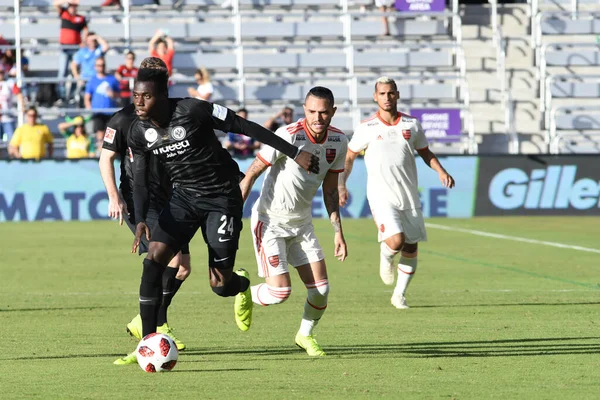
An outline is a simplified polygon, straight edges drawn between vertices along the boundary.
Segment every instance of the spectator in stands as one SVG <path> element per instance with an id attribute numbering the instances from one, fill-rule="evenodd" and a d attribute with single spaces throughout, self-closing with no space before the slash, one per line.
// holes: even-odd
<path id="1" fill-rule="evenodd" d="M 84 101 L 85 108 L 90 110 L 107 109 L 113 109 L 119 107 L 120 89 L 119 81 L 112 75 L 106 74 L 106 66 L 104 57 L 100 57 L 95 62 L 96 75 L 87 82 Z M 94 113 L 92 118 L 96 140 L 96 150 L 101 149 L 107 123 L 115 110 L 113 111 L 99 111 Z"/>
<path id="2" fill-rule="evenodd" d="M 47 156 L 52 158 L 53 150 L 53 138 L 47 125 L 38 123 L 37 118 L 38 114 L 36 108 L 32 106 L 27 109 L 26 114 L 26 123 L 17 128 L 14 135 L 9 144 L 9 156 L 14 158 L 27 159 L 34 159 L 38 160 Z"/>
<path id="3" fill-rule="evenodd" d="M 81 45 L 82 41 L 88 35 L 88 29 L 85 17 L 77 13 L 79 0 L 54 0 L 53 5 L 56 9 L 61 20 L 61 24 L 59 40 L 61 47 L 61 54 L 59 60 L 58 78 L 65 78 L 69 73 L 71 62 L 78 49 L 72 47 Z M 58 85 L 59 98 L 67 100 L 66 86 L 63 83 Z M 72 48 L 65 48 L 61 46 L 68 46 Z"/>
<path id="4" fill-rule="evenodd" d="M 6 80 L 6 74 L 3 68 L 0 65 L 0 137 L 5 141 L 10 141 L 15 129 L 15 119 L 13 114 L 15 99 L 19 102 L 20 106 L 23 107 L 23 97 L 17 85 L 11 80 Z"/>
<path id="5" fill-rule="evenodd" d="M 105 0 L 101 5 L 102 7 L 107 6 L 121 6 L 120 0 Z"/>
<path id="6" fill-rule="evenodd" d="M 125 64 L 120 65 L 117 70 L 115 74 L 116 78 L 120 81 L 120 90 L 121 106 L 124 107 L 131 104 L 131 98 L 132 94 L 130 86 L 130 78 L 136 78 L 137 76 L 138 68 L 135 67 L 135 59 L 136 57 L 134 51 L 129 51 L 126 55 L 125 60 Z"/>
<path id="7" fill-rule="evenodd" d="M 78 81 L 76 95 L 77 100 L 80 96 L 80 92 L 85 86 L 85 82 L 95 76 L 97 70 L 95 66 L 98 59 L 103 57 L 110 47 L 106 41 L 101 36 L 97 35 L 93 32 L 89 32 L 86 38 L 86 46 L 80 48 L 74 56 L 71 66 L 71 70 L 75 79 Z"/>
<path id="8" fill-rule="evenodd" d="M 66 157 L 70 159 L 93 157 L 94 153 L 92 149 L 92 143 L 85 130 L 85 120 L 81 115 L 71 120 L 63 122 L 58 125 L 61 134 L 67 138 L 66 143 Z"/>
<path id="9" fill-rule="evenodd" d="M 250 137 L 229 132 L 222 145 L 230 152 L 232 156 L 236 157 L 240 157 L 253 156 L 255 151 L 255 150 L 259 149 L 261 144 L 257 141 Z M 249 118 L 248 117 L 248 112 L 245 108 L 241 108 L 235 113 L 239 116 L 245 119 Z"/>
<path id="10" fill-rule="evenodd" d="M 395 0 L 375 0 L 375 5 L 379 8 L 380 12 L 385 13 L 389 12 L 394 11 L 394 8 Z M 382 19 L 384 30 L 383 36 L 389 36 L 390 34 L 388 17 L 384 16 L 383 15 Z"/>
<path id="11" fill-rule="evenodd" d="M 9 60 L 12 65 L 10 69 L 5 69 L 8 73 L 8 78 L 16 78 L 17 74 L 16 51 L 12 49 L 8 49 L 4 55 Z M 35 96 L 34 89 L 35 85 L 30 85 L 22 82 L 21 91 L 25 100 L 29 101 L 33 101 Z M 23 77 L 27 77 L 29 72 L 29 59 L 23 55 L 23 52 L 21 52 L 21 69 Z"/>
<path id="12" fill-rule="evenodd" d="M 203 67 L 196 70 L 194 77 L 198 86 L 197 88 L 191 87 L 188 88 L 188 94 L 192 97 L 206 101 L 210 101 L 212 95 L 214 90 L 213 86 L 210 80 L 210 75 L 206 69 Z"/>
<path id="13" fill-rule="evenodd" d="M 158 29 L 155 34 L 151 39 L 148 45 L 148 49 L 151 57 L 156 57 L 161 59 L 167 66 L 168 72 L 170 77 L 172 72 L 173 58 L 175 53 L 174 46 L 174 41 L 168 35 L 168 30 Z"/>
<path id="14" fill-rule="evenodd" d="M 0 46 L 7 46 L 11 44 L 5 39 L 4 38 L 2 34 L 0 32 Z M 4 51 L 0 48 L 0 56 L 2 55 Z"/>
<path id="15" fill-rule="evenodd" d="M 294 111 L 292 107 L 286 105 L 281 111 L 270 118 L 264 123 L 264 127 L 274 132 L 281 126 L 289 125 L 293 122 L 294 118 Z"/>
<path id="16" fill-rule="evenodd" d="M 3 68 L 4 71 L 9 73 L 9 77 L 10 75 L 10 71 L 12 70 L 16 63 L 16 56 L 13 49 L 8 49 L 4 51 L 4 52 L 0 57 L 0 68 Z"/>

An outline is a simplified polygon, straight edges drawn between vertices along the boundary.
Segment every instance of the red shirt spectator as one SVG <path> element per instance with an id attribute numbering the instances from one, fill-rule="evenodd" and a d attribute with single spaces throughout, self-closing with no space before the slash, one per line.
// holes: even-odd
<path id="1" fill-rule="evenodd" d="M 69 0 L 66 2 L 63 0 L 55 0 L 53 3 L 57 10 L 61 21 L 61 25 L 59 39 L 60 44 L 65 45 L 79 45 L 82 41 L 82 31 L 86 36 L 87 32 L 87 23 L 84 16 L 77 14 L 78 0 Z M 63 8 L 63 4 L 68 4 L 67 8 Z"/>
<path id="2" fill-rule="evenodd" d="M 168 32 L 163 30 L 159 29 L 152 38 L 149 43 L 148 49 L 150 53 L 151 57 L 155 57 L 159 58 L 164 61 L 167 67 L 169 76 L 170 76 L 172 72 L 173 58 L 175 53 L 174 48 L 174 41 L 168 36 Z"/>
<path id="3" fill-rule="evenodd" d="M 121 88 L 120 97 L 123 99 L 129 99 L 132 94 L 129 84 L 129 78 L 137 78 L 138 68 L 135 67 L 135 54 L 133 51 L 129 51 L 126 56 L 125 64 L 119 66 L 115 74 L 115 75 L 120 81 L 120 90 Z"/>

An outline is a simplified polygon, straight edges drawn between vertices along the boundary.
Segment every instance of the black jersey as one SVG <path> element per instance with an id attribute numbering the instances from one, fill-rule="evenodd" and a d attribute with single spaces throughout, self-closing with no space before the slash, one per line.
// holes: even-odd
<path id="1" fill-rule="evenodd" d="M 133 207 L 133 173 L 131 161 L 133 157 L 131 151 L 128 147 L 127 141 L 128 133 L 132 123 L 137 117 L 134 106 L 129 105 L 114 114 L 109 121 L 106 129 L 103 144 L 103 148 L 119 154 L 120 158 L 120 181 L 119 188 L 128 207 Z M 154 207 L 163 208 L 171 194 L 172 186 L 169 179 L 162 166 L 155 157 L 151 157 L 149 161 L 150 168 L 148 168 L 148 183 L 150 191 L 150 201 Z"/>
<path id="2" fill-rule="evenodd" d="M 128 137 L 128 143 L 133 153 L 134 178 L 135 180 L 136 220 L 143 220 L 146 215 L 137 215 L 145 207 L 138 207 L 138 203 L 146 202 L 147 190 L 143 175 L 150 155 L 157 158 L 164 166 L 174 186 L 193 191 L 198 196 L 211 196 L 228 195 L 237 190 L 241 175 L 238 165 L 223 147 L 214 133 L 214 128 L 226 132 L 240 133 L 252 137 L 281 151 L 292 158 L 298 154 L 297 148 L 259 125 L 239 117 L 231 110 L 216 104 L 192 98 L 180 99 L 171 98 L 168 103 L 169 111 L 169 124 L 164 127 L 158 127 L 149 120 L 137 119 L 132 123 Z"/>

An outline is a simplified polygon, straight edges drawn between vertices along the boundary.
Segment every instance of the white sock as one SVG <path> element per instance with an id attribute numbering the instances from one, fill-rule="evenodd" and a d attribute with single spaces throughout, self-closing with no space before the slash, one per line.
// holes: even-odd
<path id="1" fill-rule="evenodd" d="M 279 304 L 283 302 L 288 299 L 291 293 L 292 287 L 279 287 L 271 286 L 265 283 L 263 283 L 251 287 L 252 299 L 254 303 L 259 304 L 265 306 L 275 304 Z"/>
<path id="2" fill-rule="evenodd" d="M 402 253 L 398 266 L 398 274 L 396 286 L 394 291 L 394 295 L 400 294 L 400 295 L 404 296 L 408 286 L 416 270 L 417 266 L 417 253 Z M 411 256 L 413 257 L 406 257 Z"/>
<path id="3" fill-rule="evenodd" d="M 303 317 L 299 331 L 302 336 L 311 336 L 313 330 L 324 313 L 327 306 L 329 287 L 328 280 L 324 279 L 310 284 L 306 284 L 307 290 L 307 298 L 305 303 Z"/>
<path id="4" fill-rule="evenodd" d="M 387 267 L 393 263 L 394 258 L 399 251 L 393 250 L 384 242 L 382 241 L 380 245 L 380 261 L 381 265 L 383 265 Z"/>

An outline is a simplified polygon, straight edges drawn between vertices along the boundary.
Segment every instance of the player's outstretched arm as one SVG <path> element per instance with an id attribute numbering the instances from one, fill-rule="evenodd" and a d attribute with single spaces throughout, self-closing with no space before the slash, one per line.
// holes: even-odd
<path id="1" fill-rule="evenodd" d="M 242 193 L 243 201 L 246 201 L 257 178 L 268 168 L 268 165 L 259 158 L 257 156 L 248 169 L 243 180 L 240 183 L 240 188 Z"/>
<path id="2" fill-rule="evenodd" d="M 417 152 L 428 166 L 437 172 L 442 183 L 446 188 L 454 188 L 455 184 L 454 178 L 445 170 L 434 153 L 427 147 L 423 149 L 417 149 Z"/>
<path id="3" fill-rule="evenodd" d="M 339 205 L 343 207 L 347 204 L 349 196 L 346 184 L 348 178 L 352 172 L 353 164 L 359 154 L 348 149 L 346 156 L 344 166 L 344 171 L 339 174 L 338 183 L 339 201 Z"/>
<path id="4" fill-rule="evenodd" d="M 107 191 L 108 199 L 109 197 L 108 212 L 109 218 L 114 218 L 119 220 L 119 224 L 122 225 L 124 216 L 128 214 L 126 203 L 121 197 L 117 189 L 115 177 L 114 162 L 117 156 L 116 152 L 103 148 L 100 153 L 99 164 L 102 179 Z"/>
<path id="5" fill-rule="evenodd" d="M 332 225 L 334 229 L 334 235 L 335 257 L 337 257 L 339 261 L 343 261 L 347 258 L 348 252 L 347 247 L 343 233 L 341 220 L 339 210 L 338 175 L 339 174 L 329 171 L 325 177 L 322 185 L 324 202 Z"/>
<path id="6" fill-rule="evenodd" d="M 262 126 L 256 123 L 234 115 L 231 127 L 229 131 L 251 137 L 266 145 L 270 146 L 284 154 L 295 161 L 299 165 L 308 172 L 319 173 L 319 158 L 312 154 L 302 150 L 288 142 Z"/>

